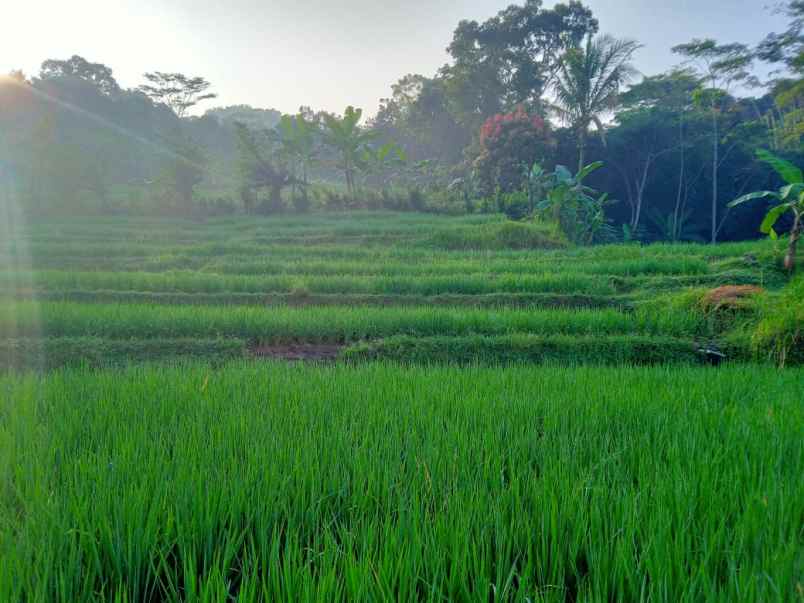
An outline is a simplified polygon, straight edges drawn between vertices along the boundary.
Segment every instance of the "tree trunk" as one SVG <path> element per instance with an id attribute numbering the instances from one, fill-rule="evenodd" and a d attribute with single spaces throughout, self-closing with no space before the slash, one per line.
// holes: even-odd
<path id="1" fill-rule="evenodd" d="M 347 168 L 345 172 L 346 181 L 347 189 L 347 195 L 352 203 L 355 201 L 353 178 L 352 172 L 350 168 Z"/>
<path id="2" fill-rule="evenodd" d="M 279 211 L 281 207 L 282 203 L 281 197 L 281 193 L 282 185 L 274 183 L 271 186 L 270 199 L 272 207 L 275 211 Z"/>
<path id="3" fill-rule="evenodd" d="M 355 201 L 354 185 L 353 178 L 353 171 L 351 163 L 348 157 L 344 157 L 344 172 L 346 181 L 347 191 L 347 195 L 352 203 Z"/>
<path id="4" fill-rule="evenodd" d="M 579 156 L 578 171 L 581 171 L 585 164 L 585 158 L 587 131 L 586 126 L 584 125 L 579 128 L 578 135 L 578 150 Z"/>
<path id="5" fill-rule="evenodd" d="M 713 101 L 712 113 L 713 121 L 713 168 L 712 191 L 712 208 L 711 215 L 712 219 L 711 226 L 711 243 L 714 244 L 717 242 L 717 212 L 718 190 L 719 146 L 719 136 L 717 116 L 717 108 Z"/>
<path id="6" fill-rule="evenodd" d="M 790 272 L 794 272 L 795 267 L 796 249 L 802 226 L 800 213 L 796 213 L 795 215 L 793 227 L 790 233 L 790 238 L 787 251 L 784 260 L 784 268 Z"/>
<path id="7" fill-rule="evenodd" d="M 680 116 L 679 121 L 679 131 L 680 157 L 679 180 L 676 202 L 674 209 L 672 227 L 672 239 L 675 243 L 680 237 L 681 233 L 681 227 L 680 223 L 682 194 L 685 176 L 685 156 L 684 139 L 683 122 Z"/>
<path id="8" fill-rule="evenodd" d="M 636 207 L 631 226 L 634 231 L 638 228 L 641 217 L 641 213 L 645 189 L 652 162 L 652 157 L 649 155 L 646 159 L 641 180 L 636 182 Z"/>

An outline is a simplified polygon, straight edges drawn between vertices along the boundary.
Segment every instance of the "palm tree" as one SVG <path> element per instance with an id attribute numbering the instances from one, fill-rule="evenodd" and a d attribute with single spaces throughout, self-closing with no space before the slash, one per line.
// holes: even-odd
<path id="1" fill-rule="evenodd" d="M 355 178 L 356 172 L 364 168 L 363 155 L 370 142 L 376 138 L 376 133 L 361 128 L 359 124 L 363 111 L 350 106 L 346 108 L 342 119 L 332 115 L 324 115 L 325 122 L 324 141 L 339 152 L 340 157 L 338 167 L 344 172 L 348 193 L 353 202 L 355 199 Z"/>
<path id="2" fill-rule="evenodd" d="M 594 123 L 605 145 L 605 135 L 600 116 L 615 107 L 620 90 L 636 73 L 630 62 L 634 53 L 640 46 L 637 42 L 629 40 L 619 40 L 605 34 L 596 38 L 589 36 L 584 47 L 573 48 L 567 51 L 560 62 L 557 76 L 554 86 L 557 104 L 555 108 L 561 118 L 568 123 L 576 132 L 579 156 L 579 171 L 585 164 L 585 151 L 590 125 Z"/>

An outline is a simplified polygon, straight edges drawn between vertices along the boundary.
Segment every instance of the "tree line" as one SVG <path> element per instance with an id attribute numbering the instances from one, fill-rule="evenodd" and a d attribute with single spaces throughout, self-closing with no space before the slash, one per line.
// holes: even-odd
<path id="1" fill-rule="evenodd" d="M 755 203 L 730 207 L 731 201 L 753 190 L 778 187 L 778 175 L 755 154 L 761 148 L 801 165 L 804 127 L 804 0 L 790 0 L 784 8 L 790 23 L 784 32 L 769 33 L 759 46 L 704 39 L 676 46 L 679 66 L 665 73 L 639 76 L 632 64 L 640 42 L 603 35 L 591 10 L 574 0 L 546 9 L 540 0 L 527 0 L 504 9 L 487 21 L 460 21 L 448 46 L 449 62 L 431 76 L 410 73 L 397 81 L 373 118 L 364 121 L 361 109 L 348 107 L 340 116 L 303 106 L 295 116 L 246 106 L 214 108 L 196 117 L 191 109 L 216 97 L 205 78 L 157 71 L 145 74 L 146 83 L 137 89 L 123 90 L 107 66 L 77 57 L 45 61 L 35 77 L 16 72 L 0 81 L 0 175 L 25 211 L 305 212 L 314 207 L 364 207 L 456 212 L 503 212 L 517 220 L 545 210 L 550 192 L 568 186 L 596 204 L 576 208 L 573 220 L 595 220 L 600 236 L 623 239 L 712 241 L 755 237 L 764 209 Z M 770 81 L 760 82 L 754 67 L 770 64 L 775 69 Z"/>

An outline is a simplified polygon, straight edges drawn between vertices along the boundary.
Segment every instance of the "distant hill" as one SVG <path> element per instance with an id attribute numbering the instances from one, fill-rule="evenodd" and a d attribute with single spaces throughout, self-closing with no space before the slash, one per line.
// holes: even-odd
<path id="1" fill-rule="evenodd" d="M 203 117 L 215 117 L 223 124 L 228 124 L 240 121 L 252 129 L 270 129 L 275 127 L 279 123 L 281 116 L 281 112 L 273 109 L 265 109 L 255 108 L 248 105 L 234 105 L 226 107 L 219 107 L 208 110 Z"/>

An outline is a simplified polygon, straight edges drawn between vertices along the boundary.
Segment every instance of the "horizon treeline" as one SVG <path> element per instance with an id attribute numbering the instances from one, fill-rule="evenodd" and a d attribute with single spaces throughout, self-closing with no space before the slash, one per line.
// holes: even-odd
<path id="1" fill-rule="evenodd" d="M 110 67 L 78 56 L 47 60 L 33 77 L 16 71 L 0 81 L 0 196 L 32 216 L 92 213 L 185 214 L 271 213 L 358 208 L 427 211 L 446 213 L 502 212 L 516 218 L 530 195 L 528 177 L 534 163 L 547 170 L 602 161 L 586 183 L 612 198 L 604 210 L 615 231 L 632 240 L 730 240 L 757 237 L 762 204 L 730 210 L 726 204 L 744 193 L 779 185 L 772 170 L 756 158 L 756 149 L 766 149 L 800 165 L 804 157 L 804 0 L 787 2 L 788 30 L 769 33 L 756 48 L 737 41 L 694 40 L 674 48 L 679 66 L 664 73 L 639 75 L 631 62 L 640 40 L 618 40 L 602 33 L 592 11 L 575 0 L 546 9 L 539 0 L 512 5 L 484 22 L 460 21 L 448 46 L 450 61 L 433 75 L 410 74 L 400 77 L 373 117 L 365 119 L 360 109 L 348 107 L 339 115 L 302 106 L 296 116 L 245 105 L 211 108 L 196 116 L 187 111 L 215 99 L 214 84 L 199 76 L 155 71 L 145 74 L 146 84 L 135 89 L 121 89 Z M 760 66 L 772 69 L 769 81 L 759 81 Z"/>

